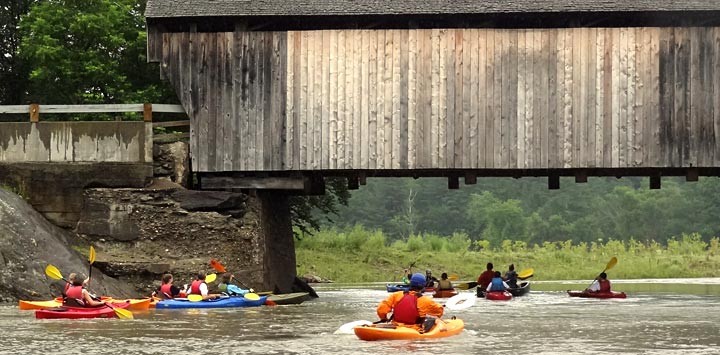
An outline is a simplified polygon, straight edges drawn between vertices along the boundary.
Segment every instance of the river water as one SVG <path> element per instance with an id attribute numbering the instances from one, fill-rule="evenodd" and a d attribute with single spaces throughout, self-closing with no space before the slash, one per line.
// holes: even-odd
<path id="1" fill-rule="evenodd" d="M 36 320 L 32 311 L 19 311 L 16 305 L 0 305 L 0 354 L 183 354 L 396 354 L 401 353 L 428 354 L 614 354 L 618 353 L 671 354 L 720 354 L 720 279 L 693 279 L 689 280 L 652 280 L 614 281 L 614 289 L 628 293 L 628 299 L 603 300 L 570 298 L 562 290 L 583 288 L 587 282 L 534 282 L 532 293 L 508 302 L 496 302 L 479 299 L 471 309 L 445 313 L 465 320 L 466 328 L 459 336 L 434 340 L 367 342 L 356 339 L 354 335 L 333 335 L 342 324 L 357 320 L 376 320 L 375 305 L 387 295 L 381 284 L 353 285 L 324 285 L 316 287 L 321 298 L 299 305 L 237 309 L 197 310 L 156 310 L 134 313 L 135 320 L 104 319 L 75 321 L 59 320 Z"/>

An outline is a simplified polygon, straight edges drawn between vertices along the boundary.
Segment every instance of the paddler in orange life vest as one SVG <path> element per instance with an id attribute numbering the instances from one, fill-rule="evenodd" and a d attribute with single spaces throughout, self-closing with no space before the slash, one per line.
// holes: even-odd
<path id="1" fill-rule="evenodd" d="M 607 277 L 606 273 L 602 272 L 595 280 L 590 287 L 586 289 L 586 292 L 611 292 L 611 284 Z"/>
<path id="2" fill-rule="evenodd" d="M 80 307 L 95 307 L 105 305 L 105 302 L 94 300 L 89 293 L 84 287 L 84 277 L 76 273 L 70 280 L 71 284 L 65 292 L 66 296 L 64 300 L 63 304 L 67 306 Z"/>
<path id="3" fill-rule="evenodd" d="M 218 294 L 209 294 L 207 284 L 205 283 L 206 273 L 200 272 L 197 276 L 196 280 L 192 282 L 187 293 L 188 294 L 197 294 L 202 296 L 203 300 L 214 299 L 221 296 Z"/>
<path id="4" fill-rule="evenodd" d="M 401 325 L 413 327 L 419 330 L 426 320 L 431 320 L 433 324 L 435 318 L 440 318 L 443 314 L 443 306 L 435 302 L 430 298 L 421 296 L 426 284 L 426 277 L 420 273 L 414 273 L 410 279 L 410 291 L 400 291 L 393 293 L 386 299 L 381 302 L 377 308 L 377 314 L 381 321 L 388 321 L 388 313 L 393 312 L 392 322 L 397 325 Z M 425 331 L 429 330 L 429 327 L 425 327 Z"/>

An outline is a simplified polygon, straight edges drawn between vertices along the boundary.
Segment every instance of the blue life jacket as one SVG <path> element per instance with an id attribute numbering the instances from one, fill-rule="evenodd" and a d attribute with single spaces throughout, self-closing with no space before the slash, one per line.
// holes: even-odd
<path id="1" fill-rule="evenodd" d="M 491 280 L 491 286 L 490 291 L 504 291 L 505 289 L 502 278 L 496 277 Z"/>

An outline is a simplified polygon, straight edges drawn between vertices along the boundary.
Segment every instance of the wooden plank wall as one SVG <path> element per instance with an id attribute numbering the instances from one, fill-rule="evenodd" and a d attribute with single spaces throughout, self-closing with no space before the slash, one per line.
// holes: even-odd
<path id="1" fill-rule="evenodd" d="M 355 30 L 163 34 L 163 67 L 193 119 L 192 136 L 193 168 L 197 171 L 383 169 L 505 169 L 667 167 L 720 166 L 720 58 L 720 28 L 694 28 L 455 29 Z"/>

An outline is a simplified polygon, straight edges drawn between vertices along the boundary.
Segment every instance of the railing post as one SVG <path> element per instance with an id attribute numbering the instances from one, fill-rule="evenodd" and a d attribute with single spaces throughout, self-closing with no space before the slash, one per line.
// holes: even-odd
<path id="1" fill-rule="evenodd" d="M 144 122 L 152 122 L 152 104 L 150 103 L 144 103 L 143 106 L 143 112 Z"/>
<path id="2" fill-rule="evenodd" d="M 34 103 L 29 105 L 30 123 L 35 123 L 39 122 L 39 105 Z"/>

